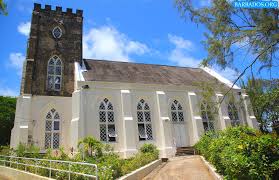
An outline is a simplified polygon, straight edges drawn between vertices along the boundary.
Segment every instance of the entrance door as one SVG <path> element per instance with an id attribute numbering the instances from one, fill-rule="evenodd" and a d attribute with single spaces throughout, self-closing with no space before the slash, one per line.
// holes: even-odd
<path id="1" fill-rule="evenodd" d="M 173 123 L 174 137 L 176 145 L 176 147 L 186 147 L 186 132 L 185 132 L 186 130 L 184 122 L 182 123 Z"/>

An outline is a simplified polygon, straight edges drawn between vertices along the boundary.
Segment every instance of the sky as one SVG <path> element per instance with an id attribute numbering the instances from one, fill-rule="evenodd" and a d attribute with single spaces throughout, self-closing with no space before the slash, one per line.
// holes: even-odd
<path id="1" fill-rule="evenodd" d="M 1 67 L 0 74 L 0 95 L 11 96 L 15 96 L 19 95 L 22 67 L 23 62 L 26 54 L 26 47 L 30 29 L 30 24 L 33 6 L 34 2 L 42 4 L 42 8 L 46 4 L 51 4 L 53 9 L 57 6 L 62 6 L 64 12 L 67 8 L 78 9 L 82 9 L 84 18 L 83 27 L 83 58 L 89 58 L 154 64 L 158 64 L 193 67 L 197 67 L 203 59 L 207 56 L 207 52 L 201 42 L 205 39 L 203 34 L 206 30 L 203 26 L 192 23 L 190 20 L 186 21 L 180 17 L 178 10 L 174 7 L 174 0 L 117 0 L 81 0 L 77 1 L 63 0 L 6 0 L 8 7 L 8 16 L 0 16 L 1 27 L 0 32 L 1 41 L 0 46 L 0 63 Z M 238 73 L 233 68 L 242 70 L 245 65 L 249 63 L 249 59 L 243 60 L 243 54 L 239 53 L 239 58 L 234 64 L 232 68 L 228 68 L 222 70 L 217 67 L 213 67 L 217 72 L 232 81 L 236 78 Z M 198 6 L 202 7 L 210 5 L 210 0 L 200 0 Z M 264 78 L 271 74 L 268 71 L 257 75 Z M 278 71 L 270 72 L 275 75 Z"/>

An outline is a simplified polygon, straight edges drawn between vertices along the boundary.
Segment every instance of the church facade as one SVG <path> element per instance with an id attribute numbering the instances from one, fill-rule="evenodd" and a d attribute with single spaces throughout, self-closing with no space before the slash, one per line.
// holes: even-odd
<path id="1" fill-rule="evenodd" d="M 184 147 L 193 146 L 206 131 L 224 129 L 230 126 L 245 125 L 255 128 L 259 127 L 250 107 L 249 99 L 244 90 L 234 86 L 231 92 L 235 102 L 226 97 L 219 106 L 218 111 L 213 113 L 201 94 L 202 88 L 196 83 L 205 84 L 210 82 L 216 86 L 212 99 L 217 102 L 224 97 L 222 89 L 230 88 L 231 83 L 227 80 L 208 68 L 193 68 L 134 63 L 87 59 L 82 58 L 82 37 L 83 13 L 80 9 L 75 12 L 68 8 L 65 13 L 60 6 L 54 10 L 47 4 L 43 9 L 40 4 L 35 4 L 32 17 L 31 28 L 26 58 L 24 64 L 20 95 L 17 100 L 16 114 L 11 136 L 11 147 L 15 148 L 19 143 L 33 144 L 39 147 L 43 151 L 49 148 L 56 149 L 62 147 L 67 151 L 73 150 L 77 152 L 77 145 L 79 140 L 87 136 L 92 136 L 105 143 L 111 144 L 122 157 L 130 157 L 145 143 L 153 143 L 159 148 L 161 157 L 169 157 L 174 156 L 178 147 Z"/>

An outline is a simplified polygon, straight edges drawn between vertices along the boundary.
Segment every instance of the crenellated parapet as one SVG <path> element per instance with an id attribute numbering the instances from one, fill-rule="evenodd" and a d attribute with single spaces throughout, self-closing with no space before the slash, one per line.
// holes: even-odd
<path id="1" fill-rule="evenodd" d="M 58 6 L 54 7 L 56 8 L 54 9 L 53 10 L 51 5 L 45 5 L 45 8 L 42 8 L 41 4 L 35 3 L 34 4 L 34 12 L 36 12 L 55 13 L 67 15 L 72 16 L 82 17 L 83 13 L 83 11 L 78 9 L 77 9 L 75 13 L 73 12 L 72 8 L 66 8 L 66 11 L 64 11 L 63 12 L 62 7 Z"/>

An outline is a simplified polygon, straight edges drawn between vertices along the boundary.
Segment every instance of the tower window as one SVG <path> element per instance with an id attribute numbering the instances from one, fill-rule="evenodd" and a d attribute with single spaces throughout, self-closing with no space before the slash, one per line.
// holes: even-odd
<path id="1" fill-rule="evenodd" d="M 47 86 L 48 90 L 60 91 L 61 90 L 62 74 L 62 63 L 59 57 L 58 56 L 55 56 L 51 57 L 48 63 L 47 81 Z"/>
<path id="2" fill-rule="evenodd" d="M 61 28 L 57 26 L 58 27 L 55 27 L 52 31 L 53 37 L 57 39 L 61 37 L 62 36 L 62 32 Z"/>

